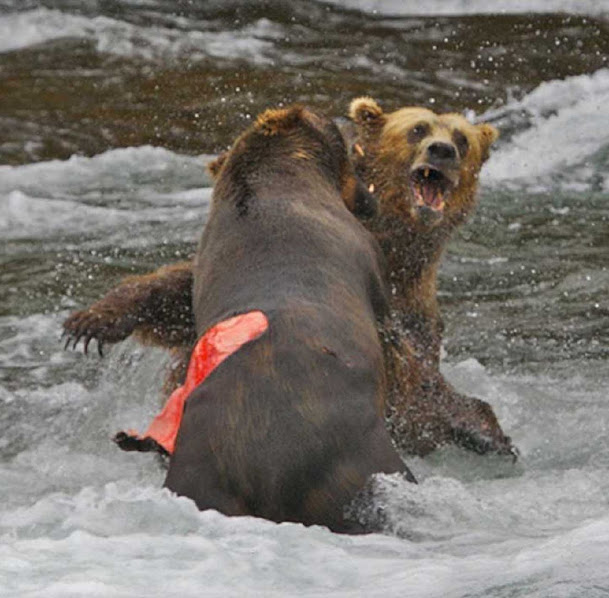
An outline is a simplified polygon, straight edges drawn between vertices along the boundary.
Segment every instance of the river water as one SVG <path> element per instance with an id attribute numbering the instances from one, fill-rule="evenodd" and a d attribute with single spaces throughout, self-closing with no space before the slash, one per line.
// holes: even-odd
<path id="1" fill-rule="evenodd" d="M 0 0 L 0 517 L 0 597 L 336 596 L 593 598 L 609 595 L 609 4 L 606 0 L 448 1 L 342 0 L 331 3 L 137 0 Z M 327 530 L 198 512 L 191 502 L 162 491 L 163 469 L 152 456 L 122 453 L 108 440 L 119 428 L 144 427 L 159 405 L 166 354 L 125 341 L 102 359 L 61 350 L 60 322 L 72 310 L 92 302 L 122 276 L 188 257 L 206 219 L 211 184 L 202 166 L 267 105 L 303 101 L 340 116 L 353 96 L 372 94 L 389 109 L 408 104 L 472 111 L 497 124 L 503 136 L 482 174 L 481 202 L 473 218 L 451 243 L 441 270 L 440 296 L 447 327 L 444 370 L 451 383 L 490 402 L 522 453 L 517 465 L 448 448 L 408 463 L 422 483 L 415 487 L 392 477 L 378 478 L 374 507 L 385 512 L 387 533 L 354 538 L 331 534 Z"/>

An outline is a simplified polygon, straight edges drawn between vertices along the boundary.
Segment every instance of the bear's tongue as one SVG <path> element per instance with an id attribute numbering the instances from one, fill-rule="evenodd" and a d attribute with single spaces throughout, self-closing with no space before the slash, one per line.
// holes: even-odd
<path id="1" fill-rule="evenodd" d="M 430 185 L 426 186 L 424 184 L 423 189 L 423 199 L 426 205 L 434 209 L 438 210 L 442 210 L 444 206 L 444 201 L 442 192 L 434 186 Z"/>
<path id="2" fill-rule="evenodd" d="M 426 206 L 437 211 L 441 211 L 444 207 L 444 194 L 443 190 L 436 180 L 431 180 L 426 176 L 420 177 L 418 175 L 412 186 L 415 202 L 419 207 Z"/>

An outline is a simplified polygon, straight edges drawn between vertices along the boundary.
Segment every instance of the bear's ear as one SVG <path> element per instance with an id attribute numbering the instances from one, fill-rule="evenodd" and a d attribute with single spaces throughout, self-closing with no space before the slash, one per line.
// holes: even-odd
<path id="1" fill-rule="evenodd" d="M 212 161 L 207 164 L 207 168 L 211 176 L 214 181 L 216 180 L 220 171 L 228 156 L 229 151 L 225 151 Z"/>
<path id="2" fill-rule="evenodd" d="M 478 133 L 481 152 L 481 158 L 483 163 L 489 158 L 491 145 L 498 139 L 499 135 L 498 129 L 491 125 L 486 123 L 482 123 L 476 126 Z"/>
<path id="3" fill-rule="evenodd" d="M 385 116 L 381 108 L 374 99 L 367 97 L 361 97 L 353 100 L 350 105 L 349 112 L 349 116 L 357 125 L 369 130 L 382 126 L 385 122 Z"/>
<path id="4" fill-rule="evenodd" d="M 256 118 L 256 126 L 263 134 L 271 136 L 287 131 L 291 129 L 303 120 L 304 107 L 298 105 L 294 105 L 284 109 L 267 109 Z"/>

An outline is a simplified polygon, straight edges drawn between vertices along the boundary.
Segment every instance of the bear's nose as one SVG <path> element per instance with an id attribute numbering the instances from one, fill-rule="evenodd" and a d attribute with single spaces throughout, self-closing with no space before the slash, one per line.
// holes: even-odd
<path id="1" fill-rule="evenodd" d="M 452 145 L 448 143 L 440 142 L 433 142 L 428 148 L 428 155 L 430 159 L 434 159 L 440 161 L 451 161 L 457 159 L 457 152 L 456 148 Z"/>

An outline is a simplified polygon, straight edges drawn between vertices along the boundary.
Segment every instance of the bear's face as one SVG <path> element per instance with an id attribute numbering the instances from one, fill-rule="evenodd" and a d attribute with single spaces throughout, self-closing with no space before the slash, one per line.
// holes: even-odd
<path id="1" fill-rule="evenodd" d="M 478 176 L 481 166 L 488 157 L 490 146 L 498 136 L 498 131 L 489 124 L 472 124 L 459 114 L 438 114 L 424 108 L 410 106 L 385 115 L 375 101 L 369 98 L 358 98 L 351 103 L 350 115 L 356 125 L 361 144 L 356 144 L 356 153 L 364 163 L 369 178 L 375 185 L 381 201 L 381 212 L 398 216 L 402 219 L 425 226 L 433 227 L 444 221 L 456 223 L 462 220 L 473 207 Z"/>

